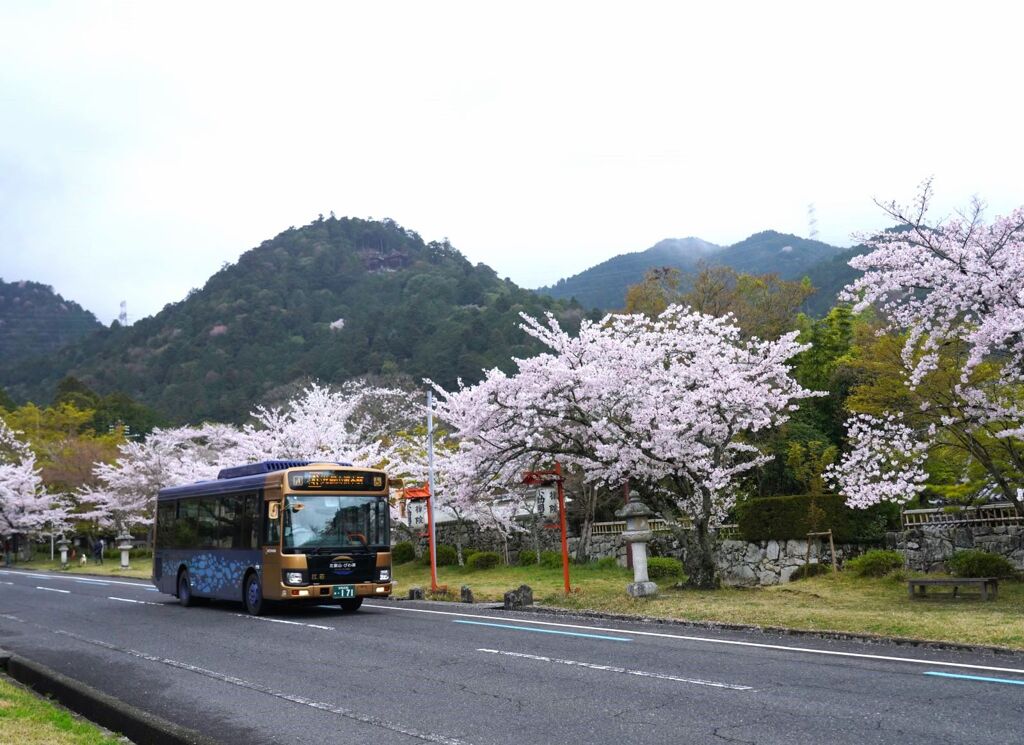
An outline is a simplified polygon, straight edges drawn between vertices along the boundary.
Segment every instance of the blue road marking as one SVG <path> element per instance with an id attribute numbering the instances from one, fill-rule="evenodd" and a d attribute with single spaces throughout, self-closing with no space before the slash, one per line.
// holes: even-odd
<path id="1" fill-rule="evenodd" d="M 1019 685 L 1024 685 L 1024 680 L 1018 679 L 1011 679 L 980 676 L 939 672 L 926 672 L 925 675 L 948 678 L 997 683 Z"/>
<path id="2" fill-rule="evenodd" d="M 629 642 L 634 640 L 631 638 L 572 632 L 538 628 L 517 626 L 507 624 L 462 620 L 455 620 L 454 623 L 472 625 L 484 626 L 531 632 L 571 636 L 613 641 Z"/>

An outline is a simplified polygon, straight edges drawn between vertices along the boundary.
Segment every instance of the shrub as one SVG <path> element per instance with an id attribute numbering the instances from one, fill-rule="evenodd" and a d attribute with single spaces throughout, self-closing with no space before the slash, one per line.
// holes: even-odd
<path id="1" fill-rule="evenodd" d="M 535 552 L 531 550 L 524 550 L 519 553 L 517 563 L 520 566 L 529 566 L 537 564 L 537 560 Z"/>
<path id="2" fill-rule="evenodd" d="M 412 561 L 415 557 L 415 551 L 413 545 L 409 542 L 400 542 L 392 545 L 392 563 L 397 565 Z"/>
<path id="3" fill-rule="evenodd" d="M 831 563 L 814 563 L 801 565 L 797 570 L 790 578 L 790 582 L 811 577 L 827 574 L 832 572 L 832 567 Z"/>
<path id="4" fill-rule="evenodd" d="M 496 567 L 499 563 L 500 558 L 497 552 L 489 551 L 479 551 L 473 553 L 466 562 L 471 569 L 478 570 L 484 570 Z"/>
<path id="5" fill-rule="evenodd" d="M 889 550 L 871 550 L 846 562 L 845 569 L 860 577 L 883 577 L 891 572 L 904 568 L 904 557 L 900 552 Z"/>
<path id="6" fill-rule="evenodd" d="M 965 550 L 956 552 L 947 562 L 947 567 L 954 576 L 973 578 L 982 577 L 1011 577 L 1015 575 L 1015 569 L 1009 560 L 1001 555 L 981 550 Z"/>
<path id="7" fill-rule="evenodd" d="M 478 549 L 472 548 L 464 547 L 462 551 L 463 559 L 467 566 L 472 556 L 480 552 Z"/>
<path id="8" fill-rule="evenodd" d="M 595 562 L 596 568 L 603 570 L 614 569 L 619 567 L 618 562 L 616 558 L 612 557 L 603 557 Z"/>
<path id="9" fill-rule="evenodd" d="M 436 546 L 436 566 L 451 566 L 457 564 L 457 553 L 455 547 L 449 545 L 441 544 Z M 429 566 L 430 562 L 429 550 L 426 550 L 421 559 L 422 563 Z"/>
<path id="10" fill-rule="evenodd" d="M 540 565 L 545 568 L 554 569 L 560 569 L 562 566 L 562 556 L 560 552 L 548 551 L 542 551 L 541 554 Z"/>
<path id="11" fill-rule="evenodd" d="M 648 560 L 648 574 L 651 580 L 668 579 L 682 579 L 684 576 L 684 570 L 682 562 L 676 558 L 668 557 L 650 557 Z"/>

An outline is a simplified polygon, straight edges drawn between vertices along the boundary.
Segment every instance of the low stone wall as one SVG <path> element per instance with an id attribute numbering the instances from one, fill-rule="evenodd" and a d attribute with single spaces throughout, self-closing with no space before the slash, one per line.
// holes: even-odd
<path id="1" fill-rule="evenodd" d="M 1005 556 L 1019 570 L 1024 570 L 1024 526 L 1014 525 L 996 525 L 992 526 L 956 524 L 943 525 L 939 524 L 918 527 L 901 532 L 886 533 L 886 547 L 904 552 L 909 569 L 920 571 L 944 571 L 946 562 L 957 550 L 978 549 Z"/>
<path id="2" fill-rule="evenodd" d="M 807 540 L 775 540 L 752 542 L 733 540 L 725 540 L 720 543 L 716 552 L 716 561 L 723 584 L 731 586 L 757 586 L 774 585 L 789 581 L 801 566 L 806 563 Z M 838 544 L 836 548 L 836 559 L 840 567 L 848 559 L 876 546 L 857 544 Z M 811 563 L 831 564 L 832 558 L 827 540 L 820 543 L 811 541 Z"/>

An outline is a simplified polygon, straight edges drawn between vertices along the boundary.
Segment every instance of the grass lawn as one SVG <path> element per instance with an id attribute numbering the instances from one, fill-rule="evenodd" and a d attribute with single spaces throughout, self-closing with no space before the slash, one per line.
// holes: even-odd
<path id="1" fill-rule="evenodd" d="M 87 566 L 80 565 L 77 559 L 73 562 L 69 560 L 69 567 L 65 572 L 77 574 L 90 574 L 141 579 L 149 579 L 152 575 L 152 559 L 149 555 L 144 558 L 130 556 L 130 568 L 126 570 L 120 569 L 120 557 L 115 559 L 105 558 L 103 564 L 97 564 L 90 555 Z M 27 562 L 19 561 L 13 564 L 12 568 L 27 570 L 60 570 L 59 553 L 56 560 L 50 561 L 48 551 L 44 554 L 37 554 L 33 560 Z"/>
<path id="2" fill-rule="evenodd" d="M 97 727 L 46 701 L 0 674 L 0 745 L 119 745 L 128 741 L 107 735 Z"/>
<path id="3" fill-rule="evenodd" d="M 729 588 L 712 591 L 671 588 L 668 582 L 659 582 L 662 592 L 655 599 L 633 599 L 626 596 L 624 586 L 633 579 L 631 571 L 617 568 L 601 570 L 593 566 L 571 566 L 571 582 L 574 592 L 567 597 L 562 592 L 561 569 L 501 566 L 480 572 L 458 567 L 439 567 L 438 578 L 457 599 L 461 585 L 469 585 L 477 600 L 501 600 L 503 593 L 525 583 L 533 589 L 536 603 L 571 609 L 689 620 L 772 626 L 806 630 L 863 633 L 972 644 L 994 645 L 1024 650 L 1024 582 L 1000 581 L 998 600 L 991 602 L 938 596 L 950 589 L 937 590 L 931 599 L 909 600 L 905 580 L 897 576 L 878 579 L 829 574 L 772 587 L 747 589 Z M 429 568 L 412 561 L 395 567 L 396 596 L 405 596 L 410 586 L 430 587 Z"/>

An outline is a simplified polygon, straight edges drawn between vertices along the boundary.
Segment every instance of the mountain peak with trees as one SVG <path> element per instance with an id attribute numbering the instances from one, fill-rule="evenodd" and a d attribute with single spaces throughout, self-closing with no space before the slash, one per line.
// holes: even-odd
<path id="1" fill-rule="evenodd" d="M 510 365 L 510 358 L 535 354 L 536 344 L 518 329 L 519 313 L 541 314 L 550 311 L 571 327 L 585 317 L 581 306 L 542 297 L 500 278 L 489 266 L 471 263 L 446 240 L 429 242 L 393 221 L 330 217 L 285 231 L 243 254 L 235 264 L 227 265 L 183 299 L 130 326 L 104 328 L 41 359 L 22 354 L 17 365 L 1 374 L 0 383 L 15 400 L 51 401 L 59 381 L 70 375 L 101 396 L 120 391 L 178 423 L 211 420 L 234 422 L 245 421 L 256 402 L 287 398 L 299 385 L 312 379 L 333 384 L 362 376 L 428 378 L 455 386 L 457 379 L 478 380 L 487 368 Z"/>

